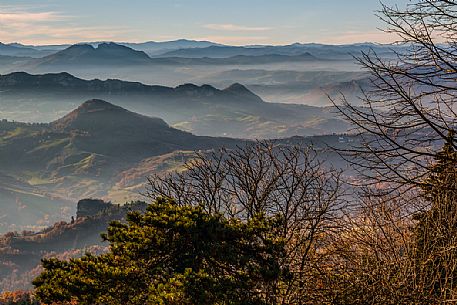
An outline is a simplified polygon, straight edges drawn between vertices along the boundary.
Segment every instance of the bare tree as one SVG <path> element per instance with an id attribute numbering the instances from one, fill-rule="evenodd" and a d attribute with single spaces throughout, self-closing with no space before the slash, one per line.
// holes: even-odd
<path id="1" fill-rule="evenodd" d="M 406 8 L 391 7 L 384 5 L 379 16 L 388 26 L 386 31 L 399 37 L 398 45 L 394 48 L 395 56 L 388 58 L 382 58 L 373 52 L 363 53 L 358 62 L 370 73 L 371 87 L 363 89 L 362 106 L 357 106 L 343 98 L 342 104 L 335 103 L 341 112 L 354 126 L 362 141 L 359 145 L 346 152 L 347 160 L 364 175 L 364 181 L 368 184 L 388 183 L 390 190 L 408 189 L 423 185 L 429 164 L 434 158 L 442 145 L 452 133 L 451 144 L 457 149 L 455 134 L 457 119 L 456 113 L 457 87 L 457 2 L 446 0 L 417 0 L 409 3 Z"/>
<path id="2" fill-rule="evenodd" d="M 337 234 L 332 234 L 328 249 L 329 257 L 320 275 L 325 285 L 320 297 L 334 304 L 455 304 L 457 300 L 457 178 L 457 153 L 448 142 L 438 154 L 434 166 L 430 167 L 422 196 L 380 196 L 375 193 L 371 196 L 362 197 L 359 211 L 342 219 Z M 429 210 L 422 208 L 430 204 Z"/>
<path id="3" fill-rule="evenodd" d="M 363 91 L 362 106 L 355 105 L 343 97 L 341 106 L 335 103 L 343 116 L 352 122 L 361 142 L 350 149 L 342 152 L 343 156 L 360 172 L 365 197 L 357 217 L 347 218 L 342 227 L 346 227 L 335 240 L 333 256 L 335 262 L 327 280 L 335 292 L 331 303 L 358 304 L 444 304 L 457 302 L 457 253 L 456 249 L 457 189 L 456 125 L 457 119 L 457 2 L 446 0 L 413 0 L 404 8 L 383 6 L 379 16 L 388 26 L 387 32 L 398 35 L 399 39 L 392 58 L 382 58 L 373 52 L 363 53 L 358 61 L 371 75 L 371 86 Z"/>
<path id="4" fill-rule="evenodd" d="M 148 196 L 153 198 L 162 197 L 176 198 L 177 204 L 200 205 L 209 213 L 219 213 L 242 219 L 249 219 L 258 214 L 279 216 L 282 221 L 282 237 L 286 244 L 286 258 L 284 262 L 292 272 L 288 282 L 283 284 L 278 300 L 278 304 L 294 304 L 302 302 L 308 284 L 314 283 L 312 270 L 321 258 L 319 250 L 325 246 L 324 236 L 334 228 L 336 219 L 342 216 L 342 210 L 345 206 L 340 172 L 325 165 L 317 157 L 317 153 L 311 148 L 275 145 L 269 142 L 258 142 L 231 150 L 221 150 L 207 154 L 199 153 L 196 157 L 185 164 L 185 171 L 163 177 L 155 176 L 149 178 Z"/>
<path id="5" fill-rule="evenodd" d="M 430 168 L 427 180 L 427 185 L 424 189 L 425 196 L 431 203 L 430 209 L 415 216 L 418 221 L 415 231 L 415 252 L 413 257 L 416 264 L 416 272 L 419 276 L 418 280 L 422 285 L 424 290 L 428 291 L 431 295 L 442 300 L 457 302 L 457 180 L 457 153 L 449 141 L 440 152 L 434 165 Z"/>
<path id="6" fill-rule="evenodd" d="M 438 304 L 440 300 L 425 290 L 420 273 L 414 260 L 415 252 L 415 222 L 409 217 L 410 213 L 405 209 L 408 205 L 401 203 L 412 198 L 400 198 L 396 196 L 375 196 L 371 197 L 364 197 L 359 211 L 343 219 L 338 234 L 333 234 L 328 251 L 329 258 L 318 276 L 324 284 L 321 291 L 315 290 L 319 298 L 329 304 L 418 304 Z"/>

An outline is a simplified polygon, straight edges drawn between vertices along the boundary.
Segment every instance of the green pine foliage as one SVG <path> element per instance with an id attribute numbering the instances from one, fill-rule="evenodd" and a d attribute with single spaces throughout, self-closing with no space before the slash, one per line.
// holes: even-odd
<path id="1" fill-rule="evenodd" d="M 284 244 L 275 232 L 281 220 L 260 215 L 249 221 L 245 222 L 206 213 L 199 207 L 177 206 L 170 200 L 160 199 L 148 207 L 145 213 L 134 212 L 128 215 L 126 223 L 114 222 L 109 226 L 108 231 L 103 237 L 110 245 L 110 252 L 99 256 L 88 254 L 80 258 L 67 261 L 52 259 L 43 260 L 44 271 L 34 282 L 37 296 L 45 303 L 76 301 L 80 305 L 106 304 L 118 305 L 141 304 L 273 304 L 279 282 L 286 270 L 282 270 L 280 262 L 284 254 Z"/>

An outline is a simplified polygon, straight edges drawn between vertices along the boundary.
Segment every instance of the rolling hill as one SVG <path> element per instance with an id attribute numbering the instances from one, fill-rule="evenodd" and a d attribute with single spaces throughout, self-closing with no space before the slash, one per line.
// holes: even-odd
<path id="1" fill-rule="evenodd" d="M 74 210 L 72 203 L 82 197 L 105 197 L 113 186 L 118 182 L 116 177 L 122 172 L 135 167 L 145 159 L 183 150 L 191 151 L 212 149 L 223 146 L 232 147 L 242 141 L 223 138 L 200 137 L 172 128 L 161 119 L 144 116 L 100 100 L 90 100 L 60 119 L 47 124 L 30 124 L 14 122 L 0 122 L 0 192 L 2 196 L 0 200 L 0 232 L 17 228 L 33 228 L 49 225 L 49 221 L 54 221 Z M 4 213 L 10 217 L 5 218 Z"/>
<path id="2" fill-rule="evenodd" d="M 219 145 L 235 143 L 237 141 L 223 138 L 200 137 L 171 127 L 161 119 L 141 115 L 101 100 L 89 100 L 63 117 L 48 124 L 29 124 L 10 122 L 4 122 L 8 126 L 1 130 L 0 153 L 0 161 L 15 159 L 15 164 L 2 162 L 1 168 L 7 170 L 14 170 L 23 167 L 30 169 L 57 171 L 76 165 L 86 166 L 87 171 L 93 165 L 99 164 L 102 168 L 100 175 L 107 175 L 106 167 L 110 164 L 116 167 L 127 167 L 129 162 L 137 162 L 147 156 L 159 155 L 180 149 L 208 149 Z M 83 168 L 78 168 L 84 173 Z"/>
<path id="3" fill-rule="evenodd" d="M 68 214 L 59 221 L 34 232 L 10 233 L 0 236 L 0 292 L 4 290 L 29 289 L 31 280 L 40 272 L 39 262 L 41 258 L 52 256 L 66 259 L 79 256 L 86 252 L 101 253 L 106 250 L 107 245 L 103 243 L 99 233 L 105 232 L 109 223 L 114 220 L 124 220 L 127 211 L 144 211 L 146 203 L 139 201 L 131 202 L 121 206 L 98 200 L 85 199 L 78 202 L 77 209 Z M 121 189 L 136 190 L 145 188 L 145 177 L 153 173 L 164 173 L 180 170 L 184 161 L 193 158 L 194 152 L 175 151 L 171 153 L 144 159 L 129 169 L 119 173 L 112 181 L 117 181 L 113 188 L 114 192 Z M 339 168 L 343 168 L 346 164 L 336 152 L 326 149 L 327 145 L 343 148 L 350 141 L 356 141 L 356 138 L 345 136 L 322 136 L 306 138 L 297 137 L 275 140 L 271 143 L 278 145 L 307 145 L 312 144 L 320 151 L 319 158 L 328 162 Z M 70 130 L 79 130 L 80 126 L 74 126 L 73 114 L 61 121 L 55 123 L 60 127 Z M 124 111 L 112 105 L 108 105 L 97 102 L 98 107 L 116 108 L 109 111 Z M 98 113 L 97 109 L 90 108 L 82 111 L 87 110 L 91 113 Z M 69 220 L 76 215 L 76 219 Z"/>

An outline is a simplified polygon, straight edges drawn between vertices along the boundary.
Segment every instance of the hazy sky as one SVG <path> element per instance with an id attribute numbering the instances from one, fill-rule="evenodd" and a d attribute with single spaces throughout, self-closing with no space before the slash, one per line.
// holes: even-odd
<path id="1" fill-rule="evenodd" d="M 240 45 L 249 44 L 286 44 L 296 42 L 317 42 L 338 44 L 369 41 L 378 42 L 387 42 L 393 39 L 376 29 L 383 26 L 374 14 L 380 7 L 380 2 L 376 0 L 128 0 L 0 0 L 0 42 L 19 42 L 31 44 L 71 43 L 85 41 L 107 40 L 132 42 L 153 40 L 160 41 L 182 38 L 214 41 L 221 43 Z M 386 0 L 382 3 L 404 6 L 409 0 Z"/>

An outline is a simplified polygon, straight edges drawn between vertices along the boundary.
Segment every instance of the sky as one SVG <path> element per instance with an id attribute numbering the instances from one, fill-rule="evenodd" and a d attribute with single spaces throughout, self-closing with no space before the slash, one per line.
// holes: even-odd
<path id="1" fill-rule="evenodd" d="M 149 41 L 162 41 L 180 39 L 206 40 L 231 45 L 248 45 L 263 44 L 280 45 L 298 42 L 305 43 L 314 42 L 318 43 L 341 44 L 363 42 L 376 42 L 383 43 L 392 42 L 395 38 L 378 30 L 384 26 L 374 13 L 382 7 L 378 0 L 127 0 L 0 0 L 0 41 L 4 43 L 18 42 L 26 44 L 57 44 L 96 41 L 138 42 Z M 386 0 L 382 2 L 389 5 L 405 6 L 408 0 Z"/>

